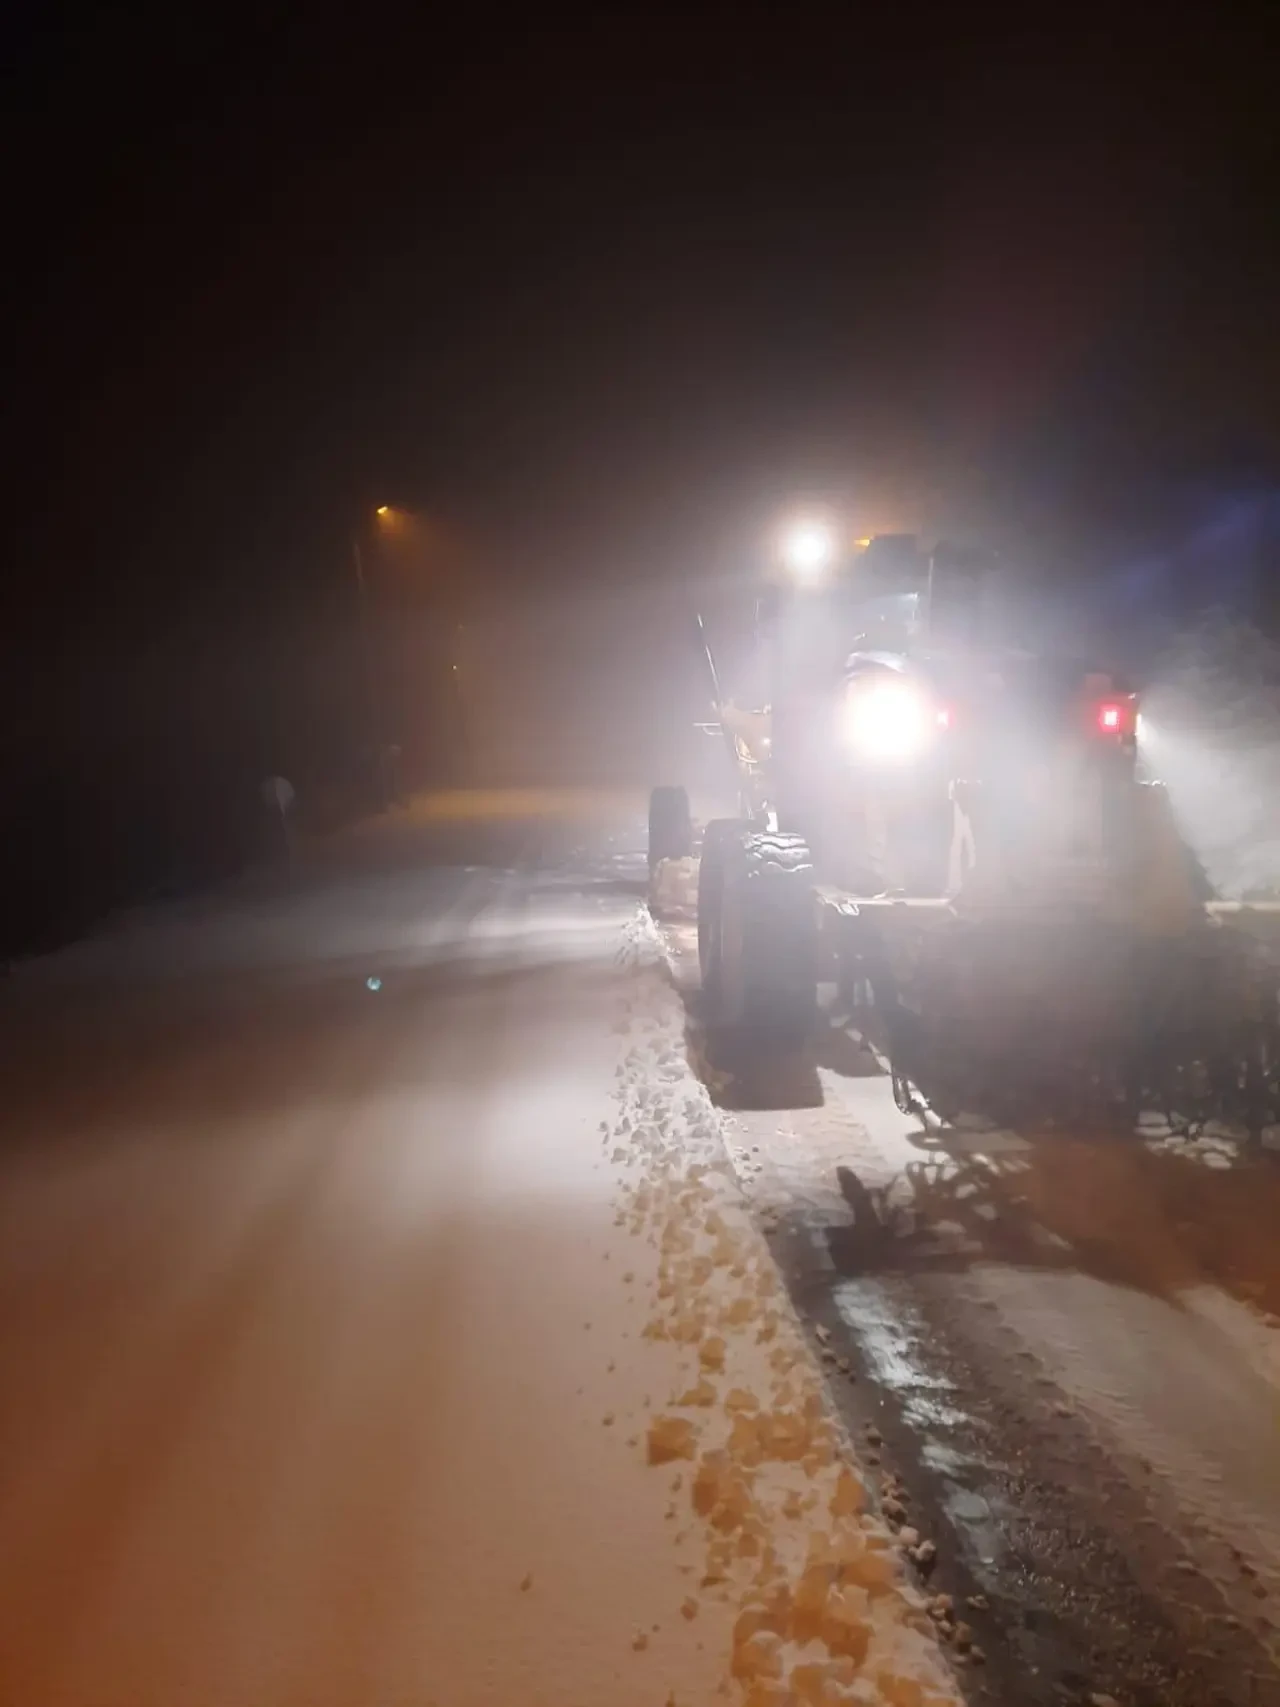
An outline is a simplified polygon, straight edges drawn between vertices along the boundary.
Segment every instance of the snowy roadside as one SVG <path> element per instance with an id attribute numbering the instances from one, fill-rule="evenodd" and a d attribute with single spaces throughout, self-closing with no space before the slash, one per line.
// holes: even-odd
<path id="1" fill-rule="evenodd" d="M 900 1554 L 918 1539 L 908 1528 L 894 1534 L 872 1511 L 851 1444 L 828 1404 L 824 1383 L 763 1237 L 752 1221 L 725 1150 L 720 1116 L 683 1056 L 683 1005 L 671 983 L 657 931 L 645 916 L 628 927 L 623 953 L 633 977 L 618 1024 L 627 1047 L 618 1068 L 614 1114 L 600 1130 L 609 1163 L 624 1171 L 616 1201 L 615 1226 L 632 1237 L 638 1252 L 622 1281 L 646 1287 L 652 1308 L 642 1336 L 676 1352 L 678 1375 L 669 1395 L 635 1439 L 656 1473 L 667 1477 L 668 1517 L 688 1592 L 680 1611 L 692 1622 L 708 1600 L 733 1621 L 721 1691 L 754 1707 L 801 1703 L 941 1707 L 958 1699 L 922 1594 L 908 1582 Z"/>
<path id="2" fill-rule="evenodd" d="M 980 1609 L 991 1687 L 1006 1686 L 1029 1664 L 1051 1690 L 1054 1670 L 1119 1686 L 1142 1669 L 1141 1650 L 1184 1677 L 1179 1700 L 1203 1700 L 1190 1671 L 1211 1648 L 1240 1676 L 1274 1667 L 1280 1580 L 1280 1487 L 1275 1478 L 1275 1397 L 1280 1377 L 1269 1176 L 1237 1165 L 1233 1148 L 1218 1140 L 1176 1146 L 1153 1131 L 1133 1145 L 1056 1133 L 1051 1140 L 982 1128 L 929 1130 L 896 1108 L 887 1075 L 834 1032 L 791 1085 L 723 1079 L 701 1064 L 722 1114 L 730 1155 L 757 1220 L 771 1230 L 792 1294 L 832 1329 L 832 1348 L 849 1352 L 862 1380 L 853 1395 L 878 1394 L 895 1459 L 942 1546 L 945 1585 Z M 662 890 L 663 938 L 679 989 L 696 987 L 696 947 L 674 871 Z M 1080 1534 L 1091 1535 L 1094 1584 L 1070 1551 Z M 1110 1586 L 1088 1629 L 1080 1612 L 1102 1581 Z M 1024 1608 L 1044 1640 L 1030 1645 L 1020 1621 Z M 1024 1593 L 1029 1559 L 1036 1587 Z"/>

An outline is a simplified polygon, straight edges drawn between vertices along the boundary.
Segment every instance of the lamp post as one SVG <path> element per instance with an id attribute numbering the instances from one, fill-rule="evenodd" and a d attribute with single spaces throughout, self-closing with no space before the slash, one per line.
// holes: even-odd
<path id="1" fill-rule="evenodd" d="M 365 681 L 370 729 L 375 745 L 398 737 L 396 729 L 407 708 L 401 702 L 408 693 L 410 721 L 420 740 L 423 727 L 438 729 L 445 736 L 451 776 L 463 774 L 468 768 L 469 736 L 462 615 L 447 550 L 448 540 L 435 520 L 384 502 L 373 507 L 367 535 L 358 530 L 352 536 L 353 565 L 359 601 Z M 429 624 L 425 675 L 418 657 L 409 687 L 399 674 L 392 685 L 386 653 L 391 637 L 381 633 L 383 676 L 379 677 L 375 668 L 372 585 L 367 577 L 362 541 L 373 549 L 374 585 L 385 585 L 401 611 L 408 600 L 414 617 Z M 395 657 L 397 667 L 404 665 L 402 636 Z M 424 704 L 424 692 L 439 696 L 434 705 Z M 444 682 L 438 681 L 436 666 L 443 672 Z"/>
<path id="2" fill-rule="evenodd" d="M 374 756 L 380 798 L 384 810 L 388 804 L 386 781 L 381 756 L 381 733 L 373 648 L 373 642 L 367 580 L 358 530 L 353 530 L 351 537 L 352 556 L 357 597 L 364 690 L 367 739 Z M 384 515 L 388 507 L 379 505 L 377 515 Z"/>

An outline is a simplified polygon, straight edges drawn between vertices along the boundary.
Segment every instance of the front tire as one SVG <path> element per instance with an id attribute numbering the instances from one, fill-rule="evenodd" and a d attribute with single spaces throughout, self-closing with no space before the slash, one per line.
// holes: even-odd
<path id="1" fill-rule="evenodd" d="M 795 834 L 726 827 L 717 838 L 716 852 L 720 872 L 717 915 L 706 926 L 715 935 L 708 956 L 712 975 L 709 1002 L 713 1024 L 789 1048 L 804 1041 L 813 1029 L 816 1012 L 817 960 L 817 917 L 812 863 L 806 841 Z M 700 938 L 702 889 L 700 884 Z"/>
<path id="2" fill-rule="evenodd" d="M 704 1001 L 713 1009 L 719 999 L 720 977 L 720 932 L 726 865 L 730 850 L 750 828 L 749 822 L 733 819 L 713 820 L 704 830 L 699 868 L 697 906 L 699 965 Z"/>
<path id="3" fill-rule="evenodd" d="M 683 786 L 659 786 L 651 790 L 648 821 L 648 867 L 651 877 L 661 860 L 687 858 L 693 849 L 693 827 L 688 792 Z"/>

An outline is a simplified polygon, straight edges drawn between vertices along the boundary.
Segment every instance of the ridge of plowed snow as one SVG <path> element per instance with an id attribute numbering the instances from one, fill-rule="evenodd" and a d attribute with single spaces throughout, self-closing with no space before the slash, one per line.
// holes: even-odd
<path id="1" fill-rule="evenodd" d="M 717 1112 L 684 1058 L 682 1005 L 668 977 L 655 930 L 643 915 L 628 928 L 621 955 L 635 975 L 618 1027 L 624 1038 L 613 1119 L 602 1129 L 602 1146 L 611 1164 L 625 1171 L 617 1193 L 615 1224 L 636 1242 L 637 1255 L 622 1280 L 647 1286 L 652 1307 L 643 1338 L 678 1350 L 680 1375 L 669 1393 L 657 1397 L 640 1449 L 669 1486 L 668 1516 L 691 1588 L 681 1613 L 693 1620 L 703 1599 L 727 1605 L 734 1621 L 721 1692 L 751 1707 L 860 1706 L 943 1707 L 958 1700 L 921 1595 L 907 1580 L 892 1532 L 868 1510 L 865 1488 L 850 1442 L 829 1408 L 822 1379 L 763 1238 L 751 1221 L 728 1162 Z"/>

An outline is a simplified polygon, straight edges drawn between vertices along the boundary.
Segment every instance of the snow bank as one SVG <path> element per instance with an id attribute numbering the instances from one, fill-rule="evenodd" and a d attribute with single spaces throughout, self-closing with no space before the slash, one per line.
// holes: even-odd
<path id="1" fill-rule="evenodd" d="M 646 919 L 630 926 L 623 956 L 635 966 L 635 981 L 621 1024 L 625 1038 L 613 1116 L 602 1130 L 602 1148 L 622 1174 L 614 1223 L 634 1241 L 651 1308 L 643 1338 L 678 1352 L 678 1376 L 639 1443 L 655 1475 L 667 1480 L 672 1539 L 691 1582 L 682 1615 L 694 1620 L 704 1601 L 726 1606 L 733 1625 L 720 1692 L 753 1707 L 884 1703 L 889 1707 L 940 1707 L 959 1700 L 927 1617 L 925 1598 L 906 1582 L 894 1536 L 869 1510 L 864 1484 L 847 1438 L 827 1404 L 824 1386 L 765 1243 L 748 1216 L 729 1166 L 717 1114 L 683 1057 L 683 1008 L 664 971 L 656 935 Z"/>

